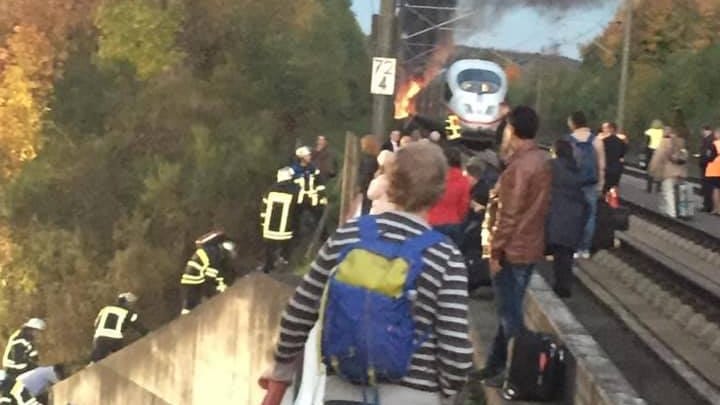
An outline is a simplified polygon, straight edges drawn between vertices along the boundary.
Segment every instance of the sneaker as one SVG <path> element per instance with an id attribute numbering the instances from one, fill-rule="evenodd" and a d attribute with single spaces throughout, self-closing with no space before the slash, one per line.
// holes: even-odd
<path id="1" fill-rule="evenodd" d="M 591 258 L 591 255 L 589 251 L 578 251 L 573 255 L 574 259 L 582 259 L 586 260 Z"/>
<path id="2" fill-rule="evenodd" d="M 285 266 L 289 264 L 289 261 L 283 257 L 281 256 L 279 257 L 278 257 L 275 263 L 276 266 Z"/>

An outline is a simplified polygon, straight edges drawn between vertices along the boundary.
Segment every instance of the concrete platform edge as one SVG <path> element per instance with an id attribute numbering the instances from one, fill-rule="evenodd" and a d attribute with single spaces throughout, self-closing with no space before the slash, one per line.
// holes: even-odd
<path id="1" fill-rule="evenodd" d="M 626 326 L 637 336 L 664 362 L 701 396 L 711 403 L 720 403 L 720 391 L 708 382 L 661 341 L 633 315 L 626 310 L 617 300 L 588 274 L 582 267 L 578 265 L 575 277 L 599 300 L 621 319 Z"/>
<path id="2" fill-rule="evenodd" d="M 647 402 L 642 399 L 587 331 L 574 317 L 566 305 L 558 298 L 540 275 L 534 274 L 527 292 L 525 303 L 526 322 L 529 328 L 557 335 L 565 343 L 572 355 L 572 364 L 569 369 L 564 403 L 582 405 L 619 405 L 632 404 L 643 405 Z M 512 403 L 503 399 L 497 389 L 484 388 L 488 405 L 507 404 Z M 479 352 L 481 358 L 486 342 L 480 342 L 477 334 L 472 334 L 475 347 L 482 347 Z"/>

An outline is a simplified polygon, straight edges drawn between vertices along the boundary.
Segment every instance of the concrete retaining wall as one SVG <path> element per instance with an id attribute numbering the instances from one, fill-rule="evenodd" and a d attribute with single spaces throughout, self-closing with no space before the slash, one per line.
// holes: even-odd
<path id="1" fill-rule="evenodd" d="M 260 404 L 263 393 L 257 386 L 257 379 L 269 364 L 282 310 L 294 289 L 290 286 L 259 274 L 252 274 L 236 282 L 234 286 L 187 315 L 154 332 L 143 339 L 74 375 L 53 388 L 53 403 L 60 405 L 116 405 L 139 404 L 147 405 L 236 404 Z"/>

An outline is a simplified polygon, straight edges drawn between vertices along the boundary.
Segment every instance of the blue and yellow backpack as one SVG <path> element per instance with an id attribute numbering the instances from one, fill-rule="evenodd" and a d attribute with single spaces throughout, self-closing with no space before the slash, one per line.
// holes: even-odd
<path id="1" fill-rule="evenodd" d="M 344 249 L 341 253 L 338 266 L 332 272 L 326 287 L 320 312 L 322 329 L 321 350 L 323 363 L 340 378 L 357 385 L 371 386 L 385 382 L 395 382 L 406 376 L 413 355 L 428 337 L 430 331 L 417 328 L 413 319 L 413 306 L 416 295 L 416 281 L 423 269 L 423 254 L 426 249 L 445 240 L 445 236 L 433 230 L 429 230 L 420 235 L 402 242 L 382 239 L 374 216 L 363 216 L 358 221 L 360 240 Z"/>

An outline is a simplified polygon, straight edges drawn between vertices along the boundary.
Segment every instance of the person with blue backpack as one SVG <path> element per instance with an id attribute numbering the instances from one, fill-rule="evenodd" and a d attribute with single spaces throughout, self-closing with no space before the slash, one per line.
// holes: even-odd
<path id="1" fill-rule="evenodd" d="M 605 162 L 605 151 L 603 142 L 588 126 L 587 118 L 582 111 L 572 112 L 568 120 L 568 125 L 572 132 L 564 138 L 573 146 L 575 158 L 578 164 L 580 180 L 584 184 L 583 191 L 589 210 L 587 219 L 576 257 L 589 260 L 592 242 L 595 231 L 598 201 L 604 186 Z"/>
<path id="2" fill-rule="evenodd" d="M 354 404 L 388 404 L 439 405 L 450 404 L 458 391 L 462 389 L 472 365 L 473 348 L 468 331 L 467 273 L 461 253 L 447 237 L 431 229 L 425 218 L 430 207 L 443 195 L 447 166 L 442 150 L 429 142 L 408 145 L 398 150 L 388 171 L 389 183 L 388 196 L 398 209 L 375 215 L 363 216 L 340 227 L 321 249 L 310 270 L 296 290 L 282 316 L 274 366 L 264 374 L 264 381 L 291 382 L 296 366 L 295 361 L 304 348 L 310 331 L 317 321 L 321 327 L 320 344 L 321 360 L 328 370 L 324 400 L 327 405 Z"/>

